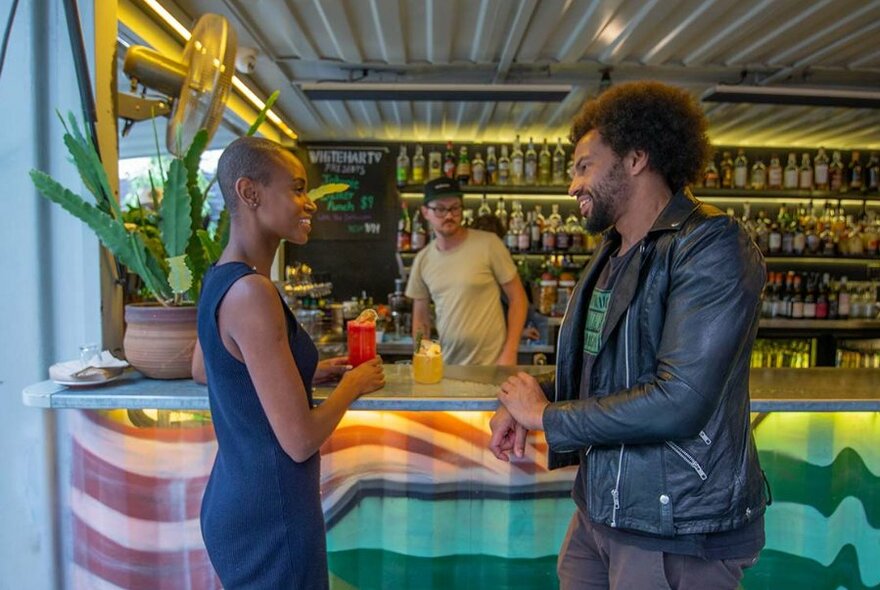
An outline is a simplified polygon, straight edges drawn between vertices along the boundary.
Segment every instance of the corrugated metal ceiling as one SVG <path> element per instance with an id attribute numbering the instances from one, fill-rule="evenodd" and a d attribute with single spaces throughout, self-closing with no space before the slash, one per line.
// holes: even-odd
<path id="1" fill-rule="evenodd" d="M 225 0 L 162 0 L 187 25 L 205 11 L 226 15 L 238 31 L 240 44 L 258 49 L 257 69 L 249 80 L 266 94 L 280 88 L 279 110 L 303 139 L 510 141 L 516 133 L 537 138 L 567 136 L 569 122 L 585 98 L 597 91 L 603 70 L 610 68 L 612 82 L 654 78 L 683 86 L 698 96 L 719 82 L 821 86 L 880 91 L 880 0 Z M 715 144 L 880 148 L 880 110 L 705 103 Z M 299 83 L 318 82 L 572 84 L 572 93 L 559 103 L 490 102 L 332 101 L 307 99 Z"/>

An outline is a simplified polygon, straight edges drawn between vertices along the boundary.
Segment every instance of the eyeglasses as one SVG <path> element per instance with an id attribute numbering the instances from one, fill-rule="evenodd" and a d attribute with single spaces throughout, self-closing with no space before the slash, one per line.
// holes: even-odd
<path id="1" fill-rule="evenodd" d="M 460 205 L 455 205 L 451 207 L 435 206 L 426 206 L 426 208 L 430 210 L 439 217 L 444 217 L 450 213 L 454 216 L 456 216 L 462 213 L 463 207 Z"/>

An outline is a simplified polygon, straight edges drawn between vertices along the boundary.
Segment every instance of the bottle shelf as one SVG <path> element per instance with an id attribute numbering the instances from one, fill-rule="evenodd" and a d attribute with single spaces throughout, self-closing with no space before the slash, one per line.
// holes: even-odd
<path id="1" fill-rule="evenodd" d="M 580 259 L 586 259 L 590 257 L 591 253 L 557 250 L 552 251 L 545 251 L 523 252 L 514 251 L 510 252 L 511 256 L 515 259 L 533 257 L 535 258 L 547 256 L 569 256 Z M 416 251 L 409 250 L 405 251 L 398 250 L 397 253 L 403 257 L 414 257 L 422 250 Z"/>
<path id="2" fill-rule="evenodd" d="M 865 332 L 880 332 L 880 319 L 799 319 L 777 318 L 760 318 L 759 323 L 759 330 L 765 331 L 804 332 L 808 333 L 831 332 L 857 332 L 861 334 Z M 541 316 L 548 326 L 561 326 L 562 317 L 552 316 Z"/>
<path id="3" fill-rule="evenodd" d="M 544 195 L 557 196 L 560 198 L 573 198 L 567 194 L 567 185 L 462 185 L 461 189 L 463 193 L 475 195 L 491 194 L 508 195 Z M 401 195 L 423 197 L 423 185 L 406 185 L 398 188 Z"/>
<path id="4" fill-rule="evenodd" d="M 821 201 L 834 201 L 841 200 L 858 201 L 862 200 L 880 202 L 880 194 L 874 193 L 849 192 L 844 193 L 820 190 L 765 190 L 743 189 L 729 189 L 697 187 L 692 189 L 693 195 L 699 198 L 724 200 L 729 199 L 743 200 L 754 199 L 793 199 Z"/>
<path id="5" fill-rule="evenodd" d="M 792 199 L 824 201 L 835 201 L 839 200 L 880 202 L 880 194 L 874 193 L 848 192 L 844 193 L 820 190 L 771 190 L 731 189 L 697 187 L 690 189 L 697 198 L 722 200 L 727 199 L 743 200 L 756 199 Z M 573 199 L 567 193 L 568 185 L 487 185 L 481 186 L 465 185 L 460 188 L 465 195 L 535 195 L 557 197 L 561 199 Z M 423 197 L 423 185 L 406 185 L 398 188 L 401 194 L 408 197 Z"/>
<path id="6" fill-rule="evenodd" d="M 760 318 L 759 329 L 776 330 L 801 330 L 815 332 L 819 330 L 839 332 L 844 331 L 880 331 L 880 319 L 800 319 L 778 318 Z"/>
<path id="7" fill-rule="evenodd" d="M 843 255 L 827 256 L 813 255 L 783 254 L 764 254 L 765 260 L 768 264 L 790 262 L 794 261 L 809 264 L 816 264 L 842 262 L 862 263 L 875 262 L 880 263 L 880 256 L 874 255 L 864 255 L 860 256 L 850 255 Z"/>
<path id="8" fill-rule="evenodd" d="M 880 265 L 880 256 L 806 256 L 794 254 L 774 254 L 765 256 L 765 262 L 769 264 L 782 264 L 788 262 L 796 262 L 807 264 L 848 263 L 861 264 L 874 262 Z M 533 251 L 525 252 L 511 251 L 510 253 L 514 258 L 552 256 L 568 255 L 573 257 L 586 259 L 590 257 L 591 253 L 572 251 L 555 250 L 550 252 L 540 251 Z M 420 251 L 397 251 L 402 256 L 415 256 Z"/>

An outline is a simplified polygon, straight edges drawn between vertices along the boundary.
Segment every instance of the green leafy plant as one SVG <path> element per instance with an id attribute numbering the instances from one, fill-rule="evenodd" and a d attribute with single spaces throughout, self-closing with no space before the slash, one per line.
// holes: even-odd
<path id="1" fill-rule="evenodd" d="M 202 228 L 201 210 L 205 195 L 198 186 L 198 166 L 208 140 L 207 131 L 199 131 L 182 157 L 172 158 L 163 181 L 163 196 L 155 220 L 142 214 L 140 219 L 126 219 L 110 188 L 106 173 L 91 139 L 85 135 L 73 115 L 69 115 L 69 125 L 65 124 L 64 141 L 86 187 L 94 198 L 94 203 L 65 187 L 42 171 L 32 169 L 30 176 L 36 187 L 44 197 L 58 204 L 90 227 L 101 241 L 124 266 L 139 276 L 152 296 L 163 305 L 178 305 L 197 301 L 203 274 L 222 248 L 223 232 L 217 231 L 214 236 L 207 236 Z"/>
<path id="2" fill-rule="evenodd" d="M 42 171 L 31 169 L 30 176 L 35 186 L 44 197 L 58 204 L 90 227 L 105 247 L 131 272 L 139 276 L 150 295 L 163 305 L 183 305 L 197 302 L 204 273 L 220 256 L 229 236 L 229 215 L 224 209 L 213 232 L 202 227 L 202 208 L 213 181 L 203 191 L 199 185 L 199 162 L 208 142 L 207 131 L 199 131 L 182 157 L 173 157 L 166 169 L 159 160 L 163 197 L 151 213 L 139 208 L 124 213 L 114 197 L 98 152 L 89 136 L 85 136 L 73 114 L 68 114 L 69 125 L 62 120 L 65 129 L 64 142 L 85 186 L 94 198 L 94 202 L 68 189 Z M 265 121 L 269 110 L 280 95 L 277 91 L 272 94 L 245 135 L 253 135 Z M 157 200 L 155 187 L 151 187 L 154 204 Z"/>

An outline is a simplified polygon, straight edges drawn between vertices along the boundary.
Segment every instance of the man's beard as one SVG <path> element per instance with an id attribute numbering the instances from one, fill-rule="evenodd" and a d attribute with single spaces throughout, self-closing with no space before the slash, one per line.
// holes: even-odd
<path id="1" fill-rule="evenodd" d="M 615 223 L 619 213 L 630 198 L 630 189 L 627 176 L 623 168 L 621 160 L 617 159 L 604 178 L 596 184 L 594 188 L 589 191 L 592 201 L 590 216 L 586 218 L 585 229 L 589 232 L 595 234 L 602 233 Z"/>

